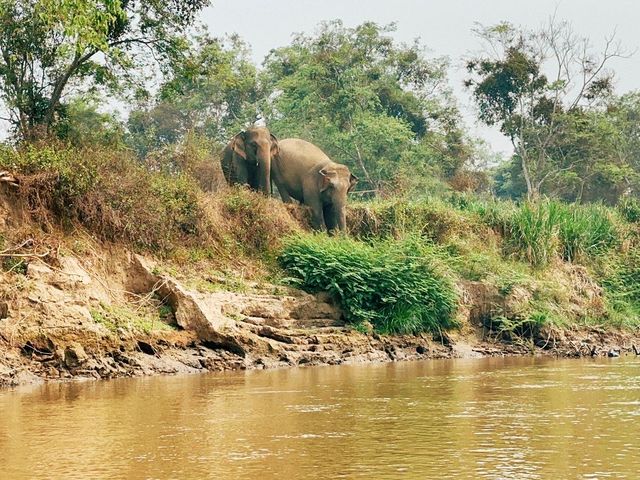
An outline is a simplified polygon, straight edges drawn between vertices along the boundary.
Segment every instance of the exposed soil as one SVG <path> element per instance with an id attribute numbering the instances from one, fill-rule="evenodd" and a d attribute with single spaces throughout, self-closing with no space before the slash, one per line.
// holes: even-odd
<path id="1" fill-rule="evenodd" d="M 254 369 L 364 362 L 378 362 L 440 358 L 543 354 L 566 356 L 615 355 L 633 351 L 640 339 L 624 332 L 590 328 L 541 332 L 530 342 L 493 338 L 482 322 L 496 298 L 479 284 L 466 284 L 466 327 L 461 331 L 434 338 L 430 335 L 404 336 L 383 336 L 355 331 L 342 323 L 340 310 L 323 295 L 313 296 L 296 290 L 279 288 L 276 293 L 242 293 L 223 291 L 205 293 L 187 288 L 172 276 L 160 273 L 151 260 L 115 247 L 87 257 L 61 256 L 56 267 L 37 259 L 31 259 L 19 283 L 16 275 L 4 273 L 0 278 L 2 297 L 0 304 L 0 387 L 54 379 L 99 378 L 239 369 Z M 152 295 L 163 300 L 172 313 L 161 328 L 145 331 L 105 325 L 95 317 L 105 306 L 127 304 L 133 310 Z"/>

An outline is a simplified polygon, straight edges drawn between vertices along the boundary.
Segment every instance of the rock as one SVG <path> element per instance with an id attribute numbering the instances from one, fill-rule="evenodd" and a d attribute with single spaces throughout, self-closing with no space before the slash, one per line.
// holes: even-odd
<path id="1" fill-rule="evenodd" d="M 48 265 L 41 261 L 33 261 L 28 263 L 26 272 L 26 276 L 33 279 L 41 279 L 47 281 L 53 273 L 53 271 Z"/>
<path id="2" fill-rule="evenodd" d="M 79 284 L 89 285 L 92 281 L 90 276 L 84 268 L 82 267 L 77 259 L 73 257 L 60 257 L 61 270 L 64 275 L 68 277 L 72 282 L 81 283 Z"/>
<path id="3" fill-rule="evenodd" d="M 77 343 L 67 347 L 64 352 L 64 364 L 69 368 L 76 368 L 83 364 L 83 363 L 87 361 L 88 357 L 84 349 L 81 345 Z"/>
<path id="4" fill-rule="evenodd" d="M 282 298 L 263 296 L 265 297 L 247 298 L 243 299 L 246 304 L 241 310 L 240 313 L 249 317 L 256 317 L 273 320 L 284 320 L 289 318 L 289 310 L 286 308 L 285 303 Z"/>

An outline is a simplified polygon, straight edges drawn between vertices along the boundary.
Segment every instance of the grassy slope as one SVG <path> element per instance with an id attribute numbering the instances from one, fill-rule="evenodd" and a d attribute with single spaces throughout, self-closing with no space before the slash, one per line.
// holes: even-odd
<path id="1" fill-rule="evenodd" d="M 203 289 L 212 288 L 209 279 L 216 278 L 215 288 L 244 289 L 249 282 L 293 282 L 309 290 L 328 290 L 341 302 L 349 320 L 367 329 L 369 323 L 382 332 L 436 330 L 453 327 L 468 320 L 457 307 L 473 289 L 490 292 L 487 308 L 477 314 L 496 331 L 521 334 L 533 333 L 548 325 L 563 326 L 592 323 L 637 329 L 640 324 L 640 255 L 636 254 L 640 208 L 631 201 L 616 210 L 598 206 L 580 207 L 545 201 L 530 206 L 459 196 L 408 201 L 400 199 L 351 204 L 348 214 L 351 238 L 306 235 L 306 211 L 238 188 L 214 194 L 204 194 L 194 176 L 180 172 L 180 166 L 150 173 L 129 154 L 110 150 L 91 149 L 75 150 L 60 146 L 40 146 L 20 151 L 0 150 L 0 169 L 9 169 L 21 179 L 19 194 L 36 226 L 2 231 L 0 250 L 19 244 L 28 237 L 42 243 L 52 242 L 51 234 L 66 236 L 70 248 L 82 248 L 82 242 L 73 241 L 75 231 L 87 231 L 105 241 L 116 242 L 163 257 L 165 267 Z M 21 275 L 24 257 L 4 256 L 3 267 L 11 275 Z"/>

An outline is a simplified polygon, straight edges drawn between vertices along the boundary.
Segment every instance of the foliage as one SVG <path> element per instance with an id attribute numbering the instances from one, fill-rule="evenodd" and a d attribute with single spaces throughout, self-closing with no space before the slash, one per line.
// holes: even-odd
<path id="1" fill-rule="evenodd" d="M 348 225 L 352 234 L 365 239 L 374 238 L 380 239 L 391 238 L 400 239 L 410 236 L 417 236 L 434 241 L 441 241 L 467 228 L 466 219 L 443 201 L 437 198 L 429 197 L 414 201 L 399 199 L 378 200 L 374 201 L 352 203 L 348 212 Z"/>
<path id="2" fill-rule="evenodd" d="M 632 250 L 625 255 L 617 259 L 613 263 L 613 268 L 604 278 L 602 283 L 606 290 L 610 308 L 611 316 L 621 324 L 637 328 L 640 327 L 640 255 L 637 250 Z"/>
<path id="3" fill-rule="evenodd" d="M 258 255 L 273 254 L 284 237 L 299 230 L 299 226 L 291 217 L 284 206 L 278 200 L 267 198 L 259 193 L 236 187 L 227 192 L 222 201 L 221 209 L 224 217 L 228 223 L 227 227 L 238 240 L 236 248 L 249 254 Z"/>
<path id="4" fill-rule="evenodd" d="M 602 255 L 620 243 L 620 234 L 609 210 L 599 205 L 582 206 L 578 205 L 568 205 L 555 201 L 542 201 L 534 203 L 527 202 L 517 209 L 507 221 L 505 237 L 509 251 L 522 257 L 534 266 L 538 267 L 547 265 L 553 257 L 559 255 L 565 260 L 574 262 L 589 257 L 596 257 Z"/>
<path id="5" fill-rule="evenodd" d="M 256 67 L 250 62 L 248 46 L 238 37 L 234 35 L 227 39 L 212 38 L 204 31 L 181 43 L 163 65 L 165 72 L 165 79 L 156 95 L 150 99 L 147 93 L 139 92 L 138 104 L 128 117 L 129 143 L 142 157 L 152 150 L 181 141 L 190 134 L 208 138 L 213 142 L 226 143 L 229 137 L 256 119 L 259 92 Z"/>
<path id="6" fill-rule="evenodd" d="M 558 247 L 559 211 L 558 204 L 553 202 L 543 202 L 539 203 L 524 203 L 508 221 L 506 242 L 509 251 L 525 259 L 534 266 L 546 266 L 555 255 Z"/>
<path id="7" fill-rule="evenodd" d="M 104 0 L 80 0 L 71 2 L 52 0 L 0 0 L 0 98 L 8 111 L 15 131 L 24 139 L 34 138 L 49 133 L 58 116 L 63 116 L 62 99 L 71 84 L 88 87 L 101 86 L 114 87 L 134 80 L 131 74 L 134 66 L 140 66 L 144 59 L 140 53 L 154 52 L 159 58 L 167 55 L 173 48 L 182 31 L 191 24 L 195 16 L 208 2 L 204 0 L 173 0 L 166 2 L 152 0 L 143 2 Z"/>
<path id="8" fill-rule="evenodd" d="M 26 144 L 23 148 L 16 150 L 8 147 L 0 151 L 0 167 L 25 175 L 37 177 L 41 183 L 48 183 L 50 187 L 50 196 L 51 202 L 46 207 L 55 209 L 57 213 L 64 215 L 78 203 L 80 198 L 94 186 L 97 172 L 96 165 L 83 156 L 79 156 L 73 148 L 62 145 L 46 144 Z"/>
<path id="9" fill-rule="evenodd" d="M 627 197 L 622 199 L 617 205 L 617 209 L 620 214 L 626 221 L 634 223 L 640 223 L 640 200 L 634 197 Z"/>
<path id="10" fill-rule="evenodd" d="M 61 140 L 67 142 L 76 147 L 103 146 L 120 147 L 124 142 L 125 135 L 123 126 L 115 114 L 100 112 L 100 100 L 95 96 L 87 97 L 72 97 L 62 107 L 64 114 L 55 126 L 55 136 Z"/>
<path id="11" fill-rule="evenodd" d="M 183 174 L 191 176 L 199 185 L 202 190 L 208 192 L 220 190 L 227 186 L 218 157 L 221 146 L 205 136 L 192 132 L 188 132 L 185 137 L 175 143 L 166 145 L 148 153 L 144 162 L 148 169 L 162 172 L 168 175 Z"/>
<path id="12" fill-rule="evenodd" d="M 554 133 L 545 146 L 545 154 L 554 162 L 548 164 L 548 169 L 540 186 L 539 193 L 573 202 L 587 202 L 602 201 L 614 205 L 618 199 L 638 184 L 638 174 L 634 154 L 629 148 L 632 136 L 625 135 L 625 126 L 609 110 L 587 109 L 582 108 L 555 115 Z M 504 196 L 519 197 L 526 191 L 526 183 L 522 173 L 520 157 L 514 157 L 500 168 L 496 179 L 498 193 Z"/>
<path id="13" fill-rule="evenodd" d="M 562 249 L 561 254 L 563 259 L 574 262 L 590 257 L 597 257 L 609 251 L 620 243 L 620 234 L 611 213 L 601 205 L 594 204 L 585 206 L 569 205 L 561 205 L 560 210 L 561 217 L 559 221 L 559 238 Z"/>
<path id="14" fill-rule="evenodd" d="M 52 222 L 51 212 L 68 222 L 80 221 L 104 238 L 112 240 L 126 240 L 138 245 L 153 248 L 168 248 L 181 236 L 198 234 L 202 227 L 198 188 L 193 180 L 186 175 L 170 176 L 166 174 L 149 172 L 127 152 L 104 148 L 79 148 L 55 145 L 29 145 L 17 150 L 7 148 L 0 152 L 0 168 L 7 168 L 20 175 L 22 187 L 21 192 L 26 198 L 34 216 L 45 223 Z"/>
<path id="15" fill-rule="evenodd" d="M 413 171 L 413 178 L 431 175 L 435 172 L 452 172 L 468 159 L 470 147 L 459 125 L 459 115 L 445 84 L 446 61 L 442 59 L 426 59 L 420 44 L 398 45 L 389 34 L 396 28 L 392 25 L 385 27 L 369 22 L 353 28 L 344 27 L 340 20 L 323 24 L 316 36 L 297 35 L 290 46 L 272 51 L 265 61 L 264 89 L 272 93 L 266 101 L 265 116 L 268 124 L 279 136 L 304 138 L 319 145 L 333 158 L 347 164 L 360 177 L 365 188 L 378 189 L 402 170 Z"/>
<path id="16" fill-rule="evenodd" d="M 455 326 L 452 317 L 456 302 L 456 295 L 451 282 L 437 269 L 430 256 L 416 254 L 415 245 L 410 242 L 396 243 L 380 243 L 373 246 L 345 238 L 330 238 L 322 235 L 312 236 L 296 236 L 288 240 L 279 258 L 281 265 L 293 278 L 296 284 L 309 291 L 327 291 L 338 300 L 349 322 L 357 325 L 368 321 L 376 330 L 386 333 L 414 333 L 422 331 L 435 332 Z"/>
<path id="17" fill-rule="evenodd" d="M 480 29 L 476 32 L 486 47 L 486 53 L 467 61 L 467 69 L 470 75 L 465 85 L 471 90 L 479 109 L 479 118 L 488 125 L 497 125 L 513 144 L 515 152 L 512 162 L 525 182 L 528 199 L 537 199 L 545 185 L 567 174 L 581 177 L 584 183 L 591 175 L 589 157 L 598 159 L 598 153 L 607 146 L 599 124 L 594 131 L 587 117 L 612 94 L 612 75 L 604 66 L 613 58 L 623 54 L 610 38 L 601 54 L 591 52 L 587 40 L 576 36 L 568 22 L 557 22 L 552 18 L 545 27 L 534 31 L 517 28 L 507 22 Z M 594 136 L 601 136 L 596 142 L 583 141 Z M 595 152 L 584 153 L 584 149 L 595 148 Z M 595 170 L 602 169 L 596 164 Z"/>

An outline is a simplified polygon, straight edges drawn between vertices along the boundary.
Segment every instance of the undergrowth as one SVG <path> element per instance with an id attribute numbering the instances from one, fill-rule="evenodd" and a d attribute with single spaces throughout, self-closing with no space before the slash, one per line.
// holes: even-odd
<path id="1" fill-rule="evenodd" d="M 189 149 L 172 152 L 152 163 L 142 164 L 131 151 L 96 147 L 77 148 L 55 143 L 0 148 L 0 169 L 10 170 L 20 180 L 19 194 L 33 219 L 46 232 L 83 230 L 100 240 L 125 243 L 136 250 L 150 251 L 164 259 L 167 266 L 186 276 L 198 276 L 197 289 L 210 292 L 220 289 L 244 291 L 248 284 L 286 277 L 308 291 L 328 291 L 340 302 L 348 321 L 358 326 L 369 322 L 377 331 L 390 333 L 432 331 L 455 327 L 460 300 L 453 285 L 471 288 L 479 282 L 500 297 L 489 310 L 492 328 L 501 335 L 533 335 L 546 326 L 574 322 L 597 323 L 636 328 L 640 327 L 640 259 L 635 252 L 639 243 L 640 201 L 628 197 L 614 209 L 597 204 L 575 205 L 546 199 L 519 203 L 463 194 L 407 199 L 403 198 L 350 202 L 347 214 L 349 237 L 302 234 L 308 227 L 308 211 L 242 188 L 219 189 L 218 180 L 204 178 L 216 169 L 207 164 L 212 157 L 203 146 L 196 157 Z M 113 328 L 136 323 L 124 313 L 101 310 L 94 314 Z M 0 267 L 12 274 L 26 273 L 26 261 L 4 255 Z M 227 277 L 210 272 L 235 272 Z"/>
<path id="2" fill-rule="evenodd" d="M 279 257 L 279 262 L 291 278 L 292 283 L 310 292 L 327 291 L 340 303 L 348 322 L 358 325 L 368 322 L 378 331 L 384 333 L 415 333 L 423 331 L 435 332 L 453 327 L 455 323 L 453 316 L 457 298 L 452 282 L 437 267 L 437 262 L 426 253 L 416 251 L 416 244 L 409 241 L 401 242 L 384 242 L 373 245 L 342 237 L 332 238 L 322 235 L 301 235 L 288 239 Z"/>

